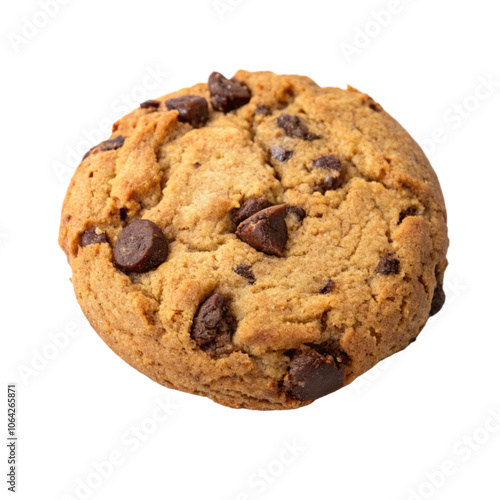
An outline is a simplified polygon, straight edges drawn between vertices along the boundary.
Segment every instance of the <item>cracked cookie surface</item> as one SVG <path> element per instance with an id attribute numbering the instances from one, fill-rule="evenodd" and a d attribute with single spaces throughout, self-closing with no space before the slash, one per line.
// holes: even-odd
<path id="1" fill-rule="evenodd" d="M 240 71 L 230 80 L 215 72 L 208 82 L 147 102 L 114 124 L 112 137 L 86 154 L 72 179 L 63 205 L 59 241 L 70 262 L 77 299 L 94 329 L 116 353 L 141 372 L 165 386 L 206 396 L 226 406 L 259 409 L 295 409 L 342 387 L 386 357 L 406 347 L 417 337 L 430 315 L 437 313 L 444 303 L 443 280 L 448 245 L 445 207 L 438 180 L 423 152 L 402 127 L 368 96 L 354 89 L 322 88 L 306 77 Z"/>

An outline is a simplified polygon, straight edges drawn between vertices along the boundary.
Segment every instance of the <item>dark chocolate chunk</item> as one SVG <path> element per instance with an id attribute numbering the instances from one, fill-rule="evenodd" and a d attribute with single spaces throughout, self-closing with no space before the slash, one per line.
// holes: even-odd
<path id="1" fill-rule="evenodd" d="M 154 100 L 148 100 L 140 104 L 140 108 L 145 109 L 153 108 L 154 109 L 158 109 L 160 105 L 160 101 Z"/>
<path id="2" fill-rule="evenodd" d="M 288 206 L 287 209 L 287 216 L 291 215 L 297 219 L 300 223 L 306 216 L 306 211 L 302 208 L 298 206 Z"/>
<path id="3" fill-rule="evenodd" d="M 284 382 L 284 388 L 290 396 L 301 401 L 311 401 L 317 399 L 333 392 L 341 388 L 344 384 L 344 380 L 345 374 L 343 369 L 339 367 L 333 357 L 328 355 L 322 355 L 315 351 L 309 351 L 296 354 L 292 357 L 287 378 Z"/>
<path id="4" fill-rule="evenodd" d="M 419 212 L 418 211 L 417 207 L 410 207 L 400 212 L 398 223 L 399 225 L 406 217 L 415 215 Z"/>
<path id="5" fill-rule="evenodd" d="M 265 208 L 272 206 L 272 204 L 264 197 L 251 197 L 241 205 L 239 209 L 234 213 L 233 220 L 237 225 L 256 213 Z"/>
<path id="6" fill-rule="evenodd" d="M 429 316 L 433 316 L 439 312 L 442 308 L 445 302 L 446 296 L 442 283 L 438 283 L 435 288 L 433 298 L 431 303 L 431 307 Z"/>
<path id="7" fill-rule="evenodd" d="M 105 232 L 100 231 L 96 226 L 92 226 L 92 227 L 83 232 L 80 237 L 80 246 L 83 247 L 94 244 L 106 243 L 108 240 Z"/>
<path id="8" fill-rule="evenodd" d="M 313 162 L 313 167 L 327 170 L 331 173 L 322 182 L 313 188 L 313 192 L 318 192 L 325 194 L 326 191 L 334 189 L 338 186 L 342 169 L 340 160 L 335 155 L 325 155 L 315 159 Z"/>
<path id="9" fill-rule="evenodd" d="M 325 169 L 330 170 L 334 172 L 341 173 L 342 169 L 341 163 L 337 156 L 331 155 L 326 155 L 316 158 L 313 162 L 313 166 L 317 168 Z"/>
<path id="10" fill-rule="evenodd" d="M 286 150 L 286 149 L 280 146 L 272 146 L 270 149 L 270 154 L 272 158 L 277 160 L 281 162 L 285 162 L 287 161 L 293 156 L 294 152 L 290 150 Z"/>
<path id="11" fill-rule="evenodd" d="M 226 113 L 236 109 L 248 103 L 251 97 L 251 93 L 248 87 L 243 83 L 234 78 L 230 80 L 226 78 L 221 74 L 217 72 L 213 72 L 210 76 L 208 82 L 208 86 L 211 97 L 211 102 L 214 109 Z"/>
<path id="12" fill-rule="evenodd" d="M 265 116 L 269 114 L 270 112 L 270 108 L 267 106 L 263 105 L 259 105 L 256 109 L 256 114 L 260 114 Z"/>
<path id="13" fill-rule="evenodd" d="M 320 294 L 327 294 L 333 290 L 335 286 L 335 285 L 334 281 L 330 280 L 328 280 L 328 281 L 320 291 Z"/>
<path id="14" fill-rule="evenodd" d="M 82 161 L 87 158 L 91 154 L 95 154 L 101 152 L 119 149 L 123 146 L 125 139 L 123 136 L 117 136 L 117 137 L 102 142 L 96 146 L 86 153 L 82 159 Z"/>
<path id="15" fill-rule="evenodd" d="M 306 344 L 320 354 L 325 355 L 330 355 L 337 364 L 337 366 L 342 366 L 344 367 L 349 365 L 351 361 L 349 357 L 340 347 L 339 340 L 330 339 L 326 341 L 319 344 Z"/>
<path id="16" fill-rule="evenodd" d="M 201 304 L 194 318 L 191 330 L 191 337 L 201 349 L 213 356 L 214 355 L 229 354 L 233 349 L 231 342 L 232 335 L 234 331 L 234 327 L 232 319 L 227 314 L 227 298 L 222 294 L 218 293 L 214 293 Z"/>
<path id="17" fill-rule="evenodd" d="M 382 112 L 383 110 L 382 106 L 371 98 L 370 96 L 367 101 L 370 109 L 376 112 Z"/>
<path id="18" fill-rule="evenodd" d="M 380 274 L 386 275 L 393 274 L 398 274 L 400 261 L 396 259 L 393 253 L 388 252 L 384 255 L 381 258 L 378 265 L 377 264 L 376 272 Z"/>
<path id="19" fill-rule="evenodd" d="M 288 237 L 287 226 L 285 221 L 286 209 L 286 204 L 282 204 L 263 209 L 247 219 L 240 223 L 236 231 L 236 236 L 243 241 L 258 250 L 268 254 L 283 257 L 283 253 Z"/>
<path id="20" fill-rule="evenodd" d="M 135 221 L 128 225 L 122 230 L 115 243 L 113 253 L 116 265 L 121 270 L 142 273 L 157 267 L 166 260 L 168 253 L 168 243 L 161 229 L 154 222 L 147 220 L 141 219 Z"/>
<path id="21" fill-rule="evenodd" d="M 308 128 L 300 117 L 296 115 L 283 114 L 278 117 L 277 122 L 278 127 L 282 128 L 287 136 L 291 137 L 305 140 L 310 141 L 321 138 L 315 134 L 310 132 Z"/>
<path id="22" fill-rule="evenodd" d="M 166 100 L 165 104 L 168 110 L 177 110 L 179 114 L 178 119 L 182 122 L 187 122 L 196 128 L 202 127 L 208 119 L 208 103 L 204 97 L 187 95 Z"/>
<path id="23" fill-rule="evenodd" d="M 334 178 L 330 176 L 327 176 L 321 183 L 313 187 L 313 192 L 319 192 L 324 195 L 327 191 L 335 189 L 337 185 L 337 179 Z"/>
<path id="24" fill-rule="evenodd" d="M 234 272 L 248 280 L 249 284 L 254 284 L 256 281 L 256 279 L 252 269 L 252 266 L 248 264 L 242 264 L 234 268 Z"/>
<path id="25" fill-rule="evenodd" d="M 200 307 L 194 319 L 192 331 L 192 336 L 201 347 L 208 343 L 212 342 L 217 334 L 216 328 L 223 318 L 225 311 L 225 304 L 226 300 L 225 296 L 219 293 L 215 293 L 206 299 Z"/>
<path id="26" fill-rule="evenodd" d="M 116 137 L 103 142 L 97 146 L 98 150 L 101 151 L 106 151 L 115 150 L 120 148 L 123 146 L 125 139 L 123 136 L 118 136 Z"/>

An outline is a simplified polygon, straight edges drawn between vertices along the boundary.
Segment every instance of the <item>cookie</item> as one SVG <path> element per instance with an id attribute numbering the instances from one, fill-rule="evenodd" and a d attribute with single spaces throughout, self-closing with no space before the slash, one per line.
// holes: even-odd
<path id="1" fill-rule="evenodd" d="M 321 88 L 307 77 L 240 71 L 231 80 L 214 72 L 207 82 L 147 102 L 114 124 L 112 137 L 89 151 L 73 176 L 63 205 L 59 241 L 72 267 L 72 280 L 78 301 L 93 328 L 118 355 L 147 376 L 168 387 L 208 397 L 231 408 L 288 409 L 301 407 L 346 385 L 386 357 L 405 348 L 418 336 L 429 316 L 438 312 L 444 303 L 443 281 L 448 243 L 445 206 L 438 180 L 424 153 L 403 128 L 369 96 L 354 89 Z"/>

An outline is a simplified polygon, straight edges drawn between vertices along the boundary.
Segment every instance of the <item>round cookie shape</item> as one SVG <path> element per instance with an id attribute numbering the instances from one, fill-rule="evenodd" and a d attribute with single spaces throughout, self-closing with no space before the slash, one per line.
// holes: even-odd
<path id="1" fill-rule="evenodd" d="M 83 158 L 68 188 L 62 211 L 59 242 L 69 260 L 76 297 L 93 328 L 116 353 L 142 373 L 167 387 L 208 397 L 229 407 L 265 410 L 300 408 L 345 386 L 386 357 L 413 343 L 428 319 L 445 305 L 443 282 L 448 244 L 445 206 L 438 179 L 422 150 L 401 126 L 369 96 L 355 89 L 321 88 L 305 76 L 240 71 L 231 79 L 214 72 L 205 83 L 142 103 L 140 107 L 114 124 L 111 138 L 91 149 Z"/>

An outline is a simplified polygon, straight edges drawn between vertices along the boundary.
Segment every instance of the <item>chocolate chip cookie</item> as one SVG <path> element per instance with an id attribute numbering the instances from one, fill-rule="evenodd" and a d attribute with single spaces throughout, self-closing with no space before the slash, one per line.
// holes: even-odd
<path id="1" fill-rule="evenodd" d="M 77 299 L 94 329 L 116 353 L 141 372 L 165 386 L 208 397 L 232 408 L 289 409 L 303 406 L 346 385 L 386 357 L 410 345 L 430 317 L 444 306 L 443 278 L 448 243 L 445 206 L 438 180 L 424 153 L 403 128 L 369 96 L 354 89 L 321 88 L 307 77 L 240 71 L 231 80 L 215 72 L 203 83 L 145 103 L 113 125 L 112 137 L 86 153 L 71 182 L 63 205 L 59 242 L 69 259 Z"/>

